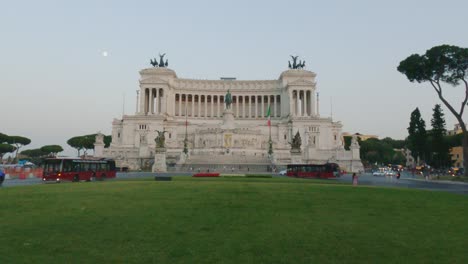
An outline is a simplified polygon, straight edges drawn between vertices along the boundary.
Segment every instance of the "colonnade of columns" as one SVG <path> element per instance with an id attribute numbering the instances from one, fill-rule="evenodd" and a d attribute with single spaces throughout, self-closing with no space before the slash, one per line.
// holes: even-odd
<path id="1" fill-rule="evenodd" d="M 157 89 L 155 88 L 149 89 L 151 88 L 147 88 L 145 89 L 144 90 L 144 95 L 142 95 L 142 99 L 140 103 L 140 109 L 143 109 L 143 113 L 148 115 L 151 114 L 161 114 L 165 112 L 166 112 L 166 103 L 164 91 L 162 88 Z"/>
<path id="2" fill-rule="evenodd" d="M 224 99 L 224 95 L 185 94 L 177 93 L 175 96 L 174 112 L 176 116 L 203 117 L 222 117 L 222 114 L 225 108 Z M 268 106 L 270 106 L 270 113 L 271 117 L 281 117 L 281 99 L 280 95 L 232 95 L 232 101 L 231 108 L 236 118 L 262 118 L 267 116 Z"/>
<path id="3" fill-rule="evenodd" d="M 315 92 L 311 90 L 291 90 L 290 93 L 290 112 L 294 116 L 315 116 L 317 115 L 315 107 L 316 101 Z"/>
<path id="4" fill-rule="evenodd" d="M 174 102 L 170 104 L 166 105 L 166 97 L 164 89 L 160 88 L 145 88 L 141 96 L 140 105 L 140 110 L 143 114 L 150 115 L 162 114 L 166 112 L 170 112 L 177 116 L 201 117 L 221 117 L 225 107 L 224 102 L 224 95 L 214 95 L 196 94 L 176 93 L 174 96 Z M 232 95 L 232 101 L 231 108 L 236 118 L 263 118 L 267 116 L 268 107 L 270 106 L 270 113 L 272 118 L 280 117 L 289 113 L 282 113 L 282 104 L 280 95 Z M 316 96 L 314 90 L 289 90 L 289 112 L 293 116 L 316 116 Z"/>

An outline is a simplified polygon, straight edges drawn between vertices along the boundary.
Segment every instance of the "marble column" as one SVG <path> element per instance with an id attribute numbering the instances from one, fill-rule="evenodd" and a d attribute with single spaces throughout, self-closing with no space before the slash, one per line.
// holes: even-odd
<path id="1" fill-rule="evenodd" d="M 277 95 L 274 95 L 273 101 L 274 107 L 273 109 L 274 115 L 272 116 L 277 117 Z"/>
<path id="2" fill-rule="evenodd" d="M 302 90 L 302 116 L 307 116 L 307 112 L 306 108 L 307 110 L 306 104 L 307 106 L 306 90 Z"/>
<path id="3" fill-rule="evenodd" d="M 246 95 L 242 96 L 242 117 L 245 118 L 246 118 L 246 109 L 245 111 L 246 107 L 246 96 L 244 96 Z"/>
<path id="4" fill-rule="evenodd" d="M 300 100 L 300 90 L 296 90 L 296 116 L 301 116 L 300 107 L 301 107 Z"/>
<path id="5" fill-rule="evenodd" d="M 252 104 L 253 106 L 252 101 L 252 96 L 249 96 L 249 102 L 248 106 L 249 110 L 249 118 L 252 118 Z"/>
<path id="6" fill-rule="evenodd" d="M 315 97 L 315 93 L 312 89 L 310 93 L 311 99 L 310 110 L 311 116 L 315 116 L 316 115 L 315 110 L 315 106 L 314 108 L 316 101 Z"/>
<path id="7" fill-rule="evenodd" d="M 195 108 L 194 109 L 195 103 L 195 95 L 193 94 L 189 95 L 191 96 L 191 110 L 190 115 L 193 119 L 194 116 Z"/>
<path id="8" fill-rule="evenodd" d="M 149 91 L 147 87 L 144 91 L 145 91 L 141 97 L 143 103 L 143 107 L 142 108 L 143 114 L 147 115 L 148 114 L 149 98 Z"/>
<path id="9" fill-rule="evenodd" d="M 200 94 L 196 97 L 198 97 L 198 102 L 197 113 L 197 117 L 200 117 L 201 111 L 201 96 Z"/>
<path id="10" fill-rule="evenodd" d="M 178 100 L 179 104 L 180 105 L 176 106 L 178 110 L 178 116 L 182 116 L 181 111 L 181 104 L 182 98 L 180 93 L 179 96 L 179 102 Z"/>
<path id="11" fill-rule="evenodd" d="M 262 117 L 260 118 L 264 118 L 265 116 L 265 95 L 262 95 Z"/>
<path id="12" fill-rule="evenodd" d="M 154 114 L 154 106 L 155 90 L 153 89 L 151 89 L 150 93 L 150 97 L 149 101 L 150 100 L 149 104 L 150 104 L 149 110 L 149 114 Z"/>
<path id="13" fill-rule="evenodd" d="M 255 96 L 255 118 L 258 118 L 258 96 Z"/>
<path id="14" fill-rule="evenodd" d="M 214 96 L 212 95 L 210 95 L 210 117 L 213 118 L 214 116 L 213 112 Z"/>
<path id="15" fill-rule="evenodd" d="M 202 115 L 206 118 L 208 115 L 208 97 L 206 94 L 204 97 L 204 115 Z"/>
<path id="16" fill-rule="evenodd" d="M 160 89 L 159 98 L 160 96 L 160 109 L 159 113 L 162 114 L 168 113 L 167 112 L 167 97 L 164 89 Z"/>

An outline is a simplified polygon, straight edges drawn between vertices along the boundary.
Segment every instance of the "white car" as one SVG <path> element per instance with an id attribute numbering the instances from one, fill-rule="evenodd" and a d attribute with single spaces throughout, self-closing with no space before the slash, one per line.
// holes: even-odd
<path id="1" fill-rule="evenodd" d="M 386 172 L 382 171 L 376 171 L 371 175 L 376 176 L 385 176 L 386 174 Z"/>
<path id="2" fill-rule="evenodd" d="M 285 176 L 287 172 L 287 170 L 281 170 L 280 172 L 279 170 L 279 175 Z"/>

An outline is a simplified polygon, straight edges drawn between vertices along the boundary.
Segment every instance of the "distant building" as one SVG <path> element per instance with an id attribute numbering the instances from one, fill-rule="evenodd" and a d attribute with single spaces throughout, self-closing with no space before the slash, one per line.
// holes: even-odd
<path id="1" fill-rule="evenodd" d="M 454 147 L 450 149 L 450 153 L 452 158 L 453 164 L 453 166 L 460 168 L 463 168 L 463 147 L 461 146 L 457 146 L 459 147 Z"/>
<path id="2" fill-rule="evenodd" d="M 462 130 L 460 124 L 458 124 L 458 123 L 454 125 L 454 129 L 453 130 L 449 130 L 447 131 L 447 135 L 452 135 L 461 134 L 462 132 Z M 466 124 L 465 125 L 466 127 Z"/>
<path id="3" fill-rule="evenodd" d="M 342 134 L 343 138 L 345 136 L 350 136 L 355 135 L 357 136 L 362 140 L 360 141 L 364 141 L 368 139 L 373 138 L 378 139 L 378 136 L 376 135 L 366 135 L 358 133 L 354 133 L 354 134 L 347 132 L 343 132 Z"/>
<path id="4" fill-rule="evenodd" d="M 463 168 L 463 150 L 462 146 L 458 146 L 450 149 L 450 154 L 452 158 L 453 166 L 461 168 Z M 460 134 L 463 132 L 461 128 L 460 124 L 455 124 L 453 130 L 447 131 L 447 134 L 450 135 L 455 135 Z"/>

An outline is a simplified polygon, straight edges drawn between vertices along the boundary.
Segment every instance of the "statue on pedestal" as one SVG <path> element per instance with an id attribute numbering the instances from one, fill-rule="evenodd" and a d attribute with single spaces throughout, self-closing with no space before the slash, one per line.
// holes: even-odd
<path id="1" fill-rule="evenodd" d="M 224 100 L 226 105 L 226 109 L 230 109 L 231 107 L 232 101 L 232 97 L 230 91 L 228 90 L 226 95 L 225 96 Z"/>
<path id="2" fill-rule="evenodd" d="M 291 143 L 290 142 L 291 146 L 291 151 L 293 151 L 300 152 L 301 146 L 301 138 L 299 132 L 299 130 L 294 137 Z"/>
<path id="3" fill-rule="evenodd" d="M 150 64 L 154 67 L 159 67 L 163 68 L 164 67 L 168 67 L 168 60 L 166 59 L 165 63 L 164 61 L 164 57 L 166 54 L 165 52 L 163 55 L 159 54 L 160 60 L 159 58 L 159 63 L 158 60 L 156 58 L 152 59 L 150 59 Z"/>
<path id="4" fill-rule="evenodd" d="M 168 131 L 163 130 L 163 131 L 156 130 L 156 131 L 158 134 L 158 135 L 155 139 L 156 144 L 156 148 L 165 148 L 165 136 L 164 134 Z"/>

